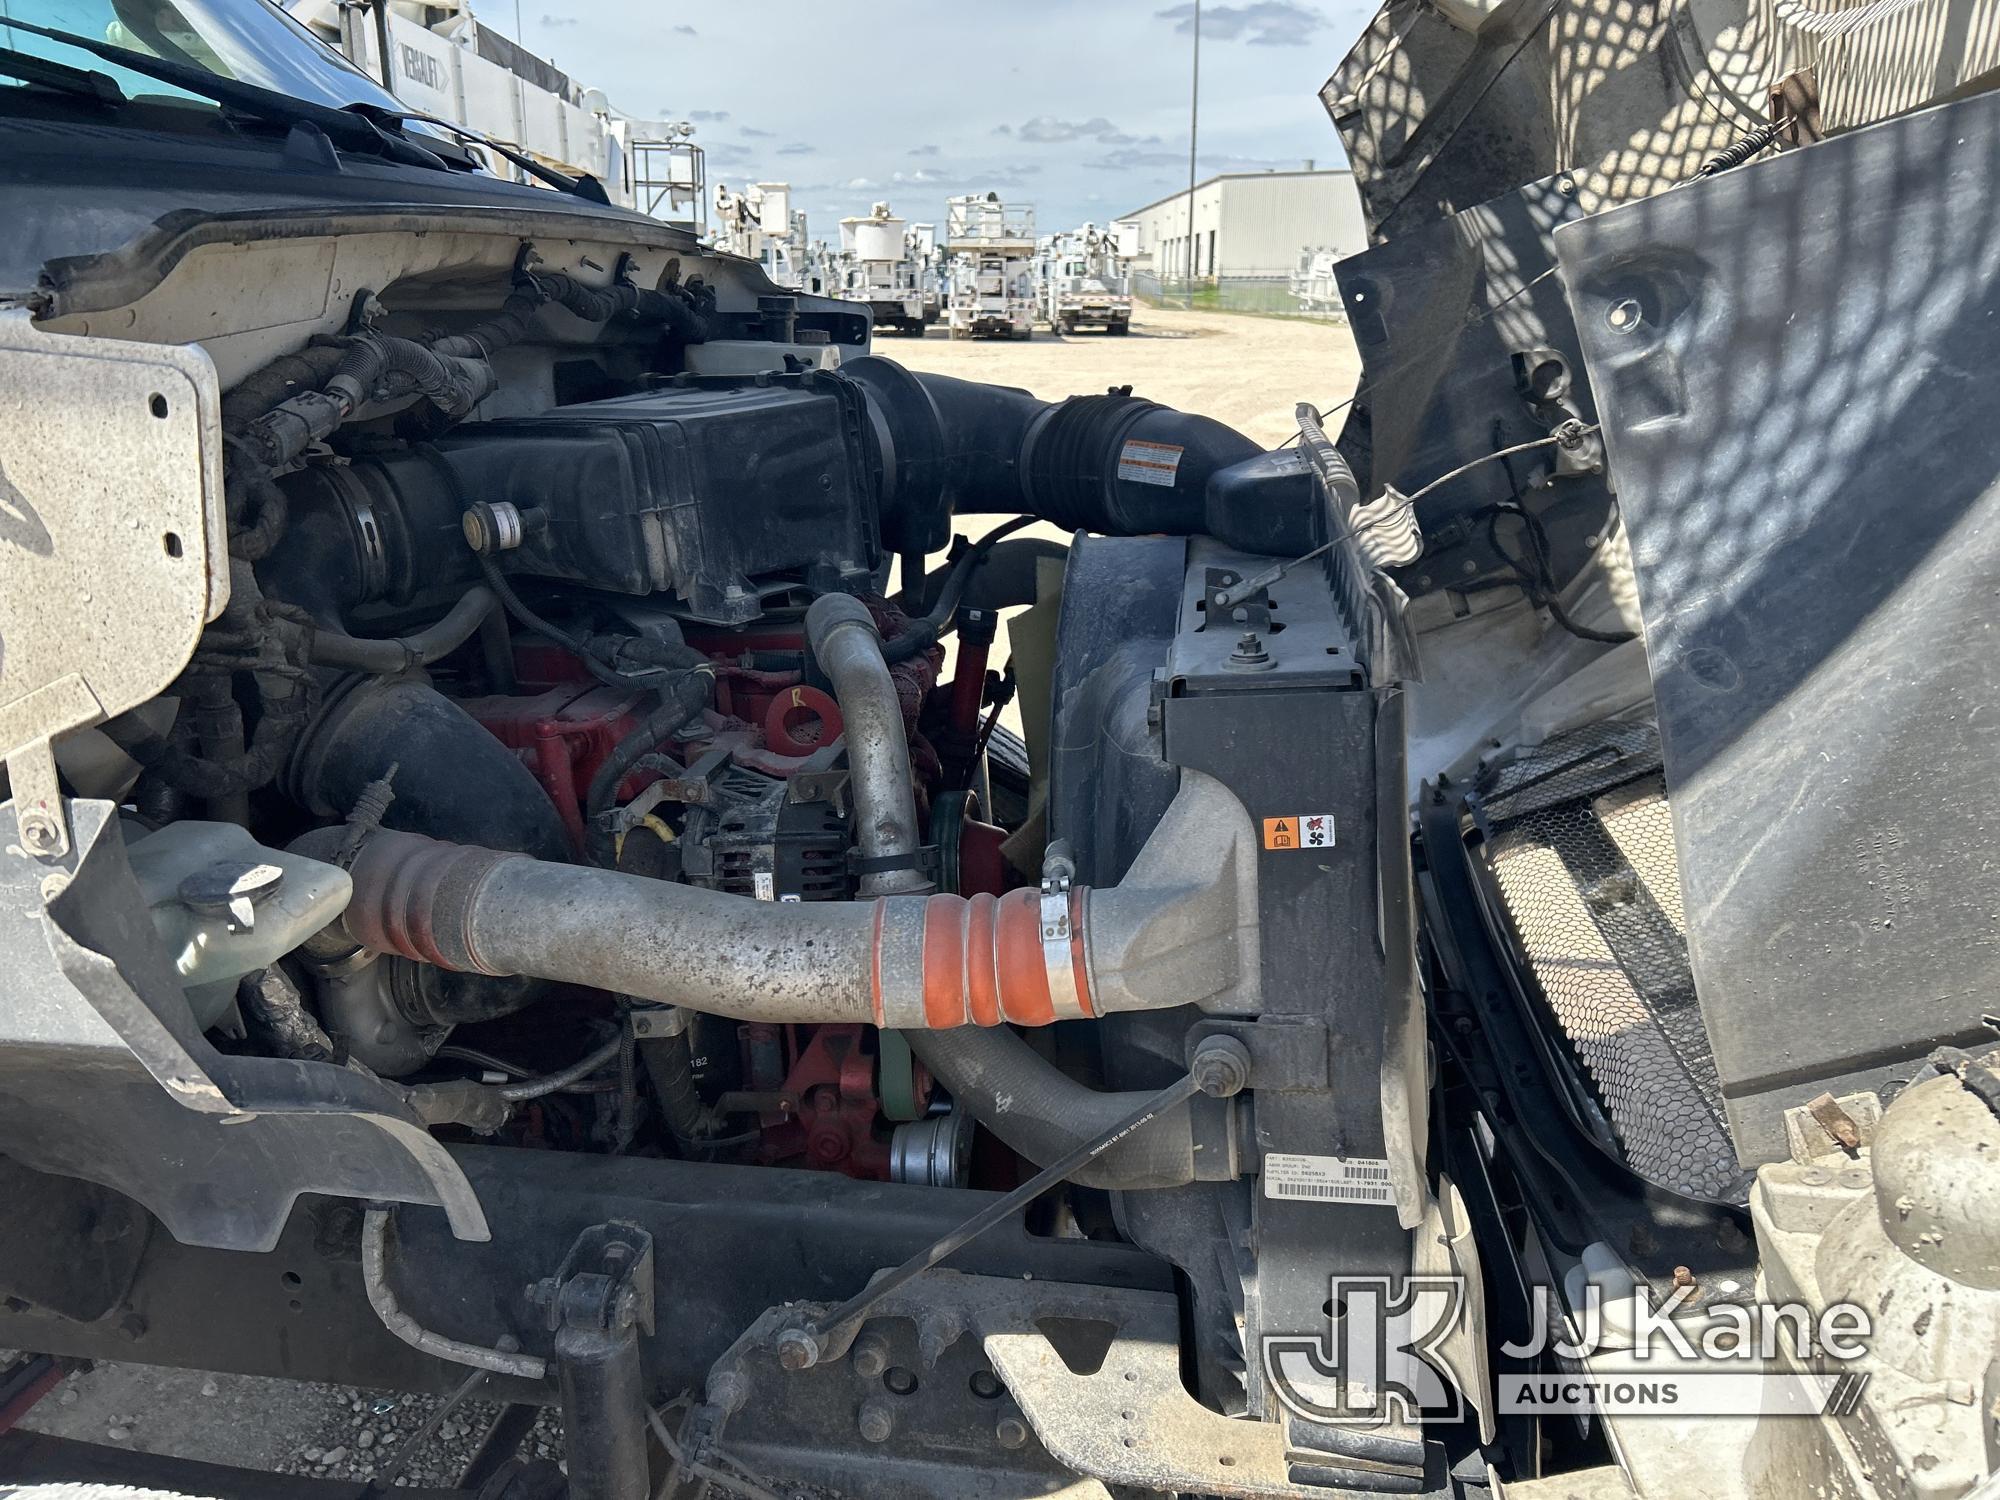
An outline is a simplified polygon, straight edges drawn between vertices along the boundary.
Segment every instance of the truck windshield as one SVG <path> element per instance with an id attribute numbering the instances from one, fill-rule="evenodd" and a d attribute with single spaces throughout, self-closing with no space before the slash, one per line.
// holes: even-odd
<path id="1" fill-rule="evenodd" d="M 396 111 L 401 107 L 394 97 L 267 0 L 0 0 L 0 18 L 28 23 L 143 56 L 159 58 L 333 108 L 362 103 Z M 194 99 L 196 95 L 63 42 L 0 25 L 0 47 L 110 76 L 128 98 L 163 97 Z M 16 82 L 0 75 L 0 87 Z"/>

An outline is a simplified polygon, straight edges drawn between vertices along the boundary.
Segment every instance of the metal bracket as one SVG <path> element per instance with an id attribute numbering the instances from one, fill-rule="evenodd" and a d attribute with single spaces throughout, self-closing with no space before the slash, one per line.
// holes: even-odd
<path id="1" fill-rule="evenodd" d="M 229 590 L 221 461 L 220 384 L 213 365 L 202 349 L 60 335 L 38 329 L 25 311 L 0 312 L 0 423 L 12 439 L 0 463 L 0 755 L 8 766 L 20 847 L 40 860 L 68 857 L 74 842 L 60 796 L 52 744 L 62 734 L 132 709 L 163 692 L 187 663 L 205 623 L 219 614 Z"/>
<path id="2" fill-rule="evenodd" d="M 1179 1307 L 1171 1294 L 984 1277 L 931 1268 L 916 1279 L 887 1291 L 865 1311 L 870 1319 L 907 1319 L 917 1326 L 921 1363 L 932 1367 L 961 1336 L 975 1338 L 1042 1447 L 1070 1472 L 1146 1492 L 1175 1492 L 1263 1500 L 1311 1500 L 1334 1491 L 1292 1476 L 1294 1465 L 1323 1464 L 1323 1456 L 1294 1448 L 1284 1424 L 1228 1417 L 1200 1405 L 1186 1390 L 1180 1370 Z M 798 1372 L 785 1364 L 784 1335 L 805 1308 L 773 1308 L 748 1329 L 709 1373 L 706 1405 L 697 1407 L 690 1429 L 699 1431 L 756 1400 L 791 1400 Z M 1368 1460 L 1344 1460 L 1356 1487 L 1389 1487 L 1402 1478 L 1393 1467 Z M 1072 1333 L 1089 1357 L 1065 1346 Z"/>
<path id="3" fill-rule="evenodd" d="M 1241 592 L 1243 581 L 1241 573 L 1232 568 L 1208 567 L 1204 576 L 1203 629 L 1240 632 L 1268 630 L 1271 623 L 1269 587 L 1257 586 L 1239 598 L 1232 591 Z"/>
<path id="4" fill-rule="evenodd" d="M 793 803 L 827 802 L 842 816 L 847 815 L 851 773 L 844 764 L 845 742 L 843 735 L 823 746 L 805 759 L 786 781 L 786 798 Z"/>
<path id="5" fill-rule="evenodd" d="M 616 1220 L 586 1228 L 575 1240 L 554 1275 L 536 1284 L 530 1298 L 545 1311 L 546 1326 L 553 1332 L 570 1323 L 610 1329 L 638 1326 L 649 1335 L 654 1331 L 653 1237 L 636 1223 Z"/>
<path id="6" fill-rule="evenodd" d="M 1323 1021 L 1267 1016 L 1257 1020 L 1206 1019 L 1196 1023 L 1189 1033 L 1190 1048 L 1209 1035 L 1227 1035 L 1243 1043 L 1252 1063 L 1248 1087 L 1258 1091 L 1317 1092 L 1330 1087 L 1328 1028 Z"/>
<path id="7" fill-rule="evenodd" d="M 5 757 L 21 848 L 39 859 L 59 859 L 71 853 L 71 837 L 61 795 L 53 749 L 53 737 L 65 730 L 93 724 L 103 717 L 101 705 L 81 676 L 71 673 L 0 708 L 0 753 Z"/>

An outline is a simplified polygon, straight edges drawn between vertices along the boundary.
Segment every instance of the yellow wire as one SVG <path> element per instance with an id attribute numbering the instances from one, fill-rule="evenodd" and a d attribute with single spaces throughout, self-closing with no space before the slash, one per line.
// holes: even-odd
<path id="1" fill-rule="evenodd" d="M 649 813 L 640 818 L 640 825 L 648 829 L 664 844 L 670 844 L 676 841 L 676 836 L 670 827 L 656 814 Z M 614 843 L 614 863 L 622 863 L 622 855 L 626 837 L 629 830 L 622 829 L 617 833 Z"/>

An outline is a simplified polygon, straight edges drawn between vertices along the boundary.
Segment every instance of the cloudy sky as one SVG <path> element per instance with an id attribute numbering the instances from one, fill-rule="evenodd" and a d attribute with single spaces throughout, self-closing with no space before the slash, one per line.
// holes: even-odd
<path id="1" fill-rule="evenodd" d="M 712 182 L 790 181 L 815 238 L 833 238 L 838 219 L 883 198 L 912 221 L 941 219 L 947 195 L 991 189 L 1034 204 L 1042 231 L 1113 219 L 1186 184 L 1191 5 L 1164 0 L 929 0 L 758 0 L 695 10 L 648 0 L 520 0 L 522 41 L 632 116 L 694 119 Z M 1337 138 L 1316 93 L 1376 7 L 1372 0 L 1254 0 L 1203 6 L 1200 174 L 1342 162 Z M 512 0 L 479 0 L 483 20 L 512 32 Z"/>

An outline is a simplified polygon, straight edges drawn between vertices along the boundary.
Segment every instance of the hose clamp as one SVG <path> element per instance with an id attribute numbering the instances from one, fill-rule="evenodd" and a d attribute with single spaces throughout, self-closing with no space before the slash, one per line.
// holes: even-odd
<path id="1" fill-rule="evenodd" d="M 1040 890 L 1040 929 L 1045 970 L 1054 1017 L 1058 1020 L 1079 1019 L 1086 1015 L 1077 987 L 1073 962 L 1072 878 L 1066 869 L 1045 868 Z"/>

